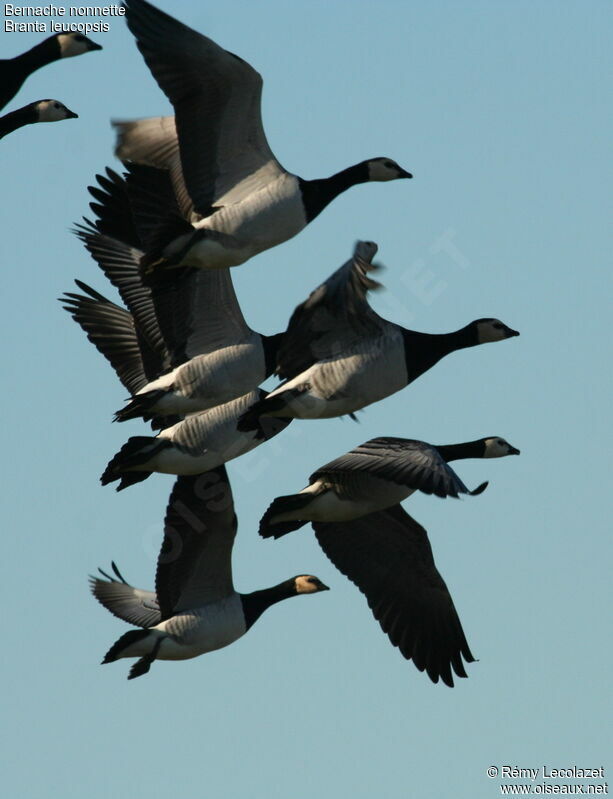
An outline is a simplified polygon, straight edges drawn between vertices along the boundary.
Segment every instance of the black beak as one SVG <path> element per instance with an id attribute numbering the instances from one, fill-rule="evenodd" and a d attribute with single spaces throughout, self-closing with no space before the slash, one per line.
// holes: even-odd
<path id="1" fill-rule="evenodd" d="M 321 591 L 326 590 L 330 590 L 330 588 L 326 585 L 324 584 L 320 581 L 318 585 L 318 589 Z"/>
<path id="2" fill-rule="evenodd" d="M 509 445 L 509 454 L 514 455 L 518 455 L 520 454 L 520 450 L 516 448 Z"/>
<path id="3" fill-rule="evenodd" d="M 520 335 L 519 331 L 514 330 L 510 328 L 508 328 L 509 337 L 518 336 Z"/>
<path id="4" fill-rule="evenodd" d="M 69 109 L 66 109 L 67 113 L 67 117 L 65 118 L 78 118 L 78 114 L 77 114 Z"/>
<path id="5" fill-rule="evenodd" d="M 411 173 L 401 168 L 399 177 L 402 178 L 412 178 L 413 176 Z"/>
<path id="6" fill-rule="evenodd" d="M 96 43 L 89 39 L 88 44 L 88 49 L 89 51 L 102 50 L 103 48 L 102 46 Z"/>

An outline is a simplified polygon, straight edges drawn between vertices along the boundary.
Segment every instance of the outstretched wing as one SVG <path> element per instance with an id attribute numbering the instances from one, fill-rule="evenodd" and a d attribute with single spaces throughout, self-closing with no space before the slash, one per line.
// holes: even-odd
<path id="1" fill-rule="evenodd" d="M 90 576 L 90 584 L 91 592 L 102 605 L 114 615 L 130 624 L 146 628 L 157 625 L 161 620 L 160 610 L 155 593 L 135 588 L 126 582 L 113 561 L 112 565 L 113 576 L 99 569 L 99 571 L 104 579 L 96 576 Z"/>
<path id="2" fill-rule="evenodd" d="M 376 243 L 358 241 L 351 258 L 310 294 L 308 299 L 294 310 L 277 357 L 277 372 L 282 378 L 289 379 L 299 374 L 317 361 L 336 356 L 350 348 L 358 339 L 379 334 L 386 323 L 371 308 L 367 299 L 368 292 L 382 286 L 369 275 L 382 267 L 371 261 L 378 249 Z"/>
<path id="3" fill-rule="evenodd" d="M 420 671 L 425 671 L 435 684 L 440 679 L 451 688 L 453 684 L 452 669 L 458 677 L 466 677 L 463 661 L 474 661 L 449 591 L 435 565 L 426 531 L 398 505 L 345 523 L 313 523 L 315 534 L 320 545 L 333 564 L 354 583 L 366 597 L 373 614 L 394 646 L 398 647 L 406 659 L 411 659 Z"/>
<path id="4" fill-rule="evenodd" d="M 81 294 L 70 292 L 65 293 L 60 299 L 64 307 L 84 331 L 89 339 L 111 364 L 121 382 L 133 395 L 148 382 L 159 374 L 160 362 L 155 352 L 148 348 L 146 339 L 139 336 L 131 313 L 112 302 L 83 282 L 76 279 L 77 286 L 85 293 Z"/>
<path id="5" fill-rule="evenodd" d="M 465 485 L 433 446 L 421 441 L 391 437 L 379 437 L 368 441 L 320 468 L 310 476 L 310 483 L 322 478 L 331 482 L 340 490 L 336 493 L 342 494 L 344 488 L 351 492 L 357 474 L 367 474 L 443 498 L 448 496 L 457 497 L 461 493 L 470 493 Z"/>
<path id="6" fill-rule="evenodd" d="M 155 377 L 167 368 L 169 364 L 168 351 L 157 318 L 154 302 L 150 289 L 142 283 L 138 264 L 142 252 L 109 235 L 98 232 L 92 223 L 75 226 L 74 231 L 110 282 L 117 288 L 133 319 L 140 336 L 150 351 L 156 354 L 157 364 Z"/>
<path id="7" fill-rule="evenodd" d="M 166 513 L 163 544 L 158 559 L 156 578 L 156 591 L 163 620 L 181 611 L 197 608 L 230 595 L 233 591 L 231 556 L 237 525 L 231 489 L 225 469 L 220 467 L 201 475 L 178 477 L 170 497 Z"/>
<path id="8" fill-rule="evenodd" d="M 174 116 L 148 118 L 136 120 L 117 120 L 112 123 L 117 135 L 116 154 L 121 160 L 143 164 L 167 171 L 169 175 L 178 207 L 184 219 L 190 222 L 197 221 L 192 201 L 184 181 L 178 140 Z"/>
<path id="9" fill-rule="evenodd" d="M 212 206 L 237 202 L 263 182 L 267 182 L 283 172 L 267 143 L 263 129 L 260 112 L 262 77 L 246 62 L 218 46 L 215 42 L 191 29 L 143 0 L 125 0 L 127 23 L 147 64 L 158 84 L 173 105 L 184 181 L 196 211 L 201 216 L 209 216 Z"/>
<path id="10" fill-rule="evenodd" d="M 244 318 L 235 293 L 229 269 L 209 270 L 186 268 L 173 275 L 170 281 L 156 284 L 152 288 L 156 314 L 165 341 L 170 351 L 171 365 L 175 367 L 196 356 L 206 354 L 247 341 L 252 333 Z"/>

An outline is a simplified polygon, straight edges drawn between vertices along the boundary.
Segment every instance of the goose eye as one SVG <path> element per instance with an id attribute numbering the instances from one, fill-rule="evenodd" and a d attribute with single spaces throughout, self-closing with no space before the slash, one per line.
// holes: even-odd
<path id="1" fill-rule="evenodd" d="M 503 325 L 502 324 L 498 322 L 499 323 L 494 323 L 493 326 L 496 329 L 502 329 L 503 327 Z"/>
<path id="2" fill-rule="evenodd" d="M 85 41 L 85 37 L 83 35 L 79 35 L 79 34 L 74 37 L 75 41 Z"/>
<path id="3" fill-rule="evenodd" d="M 57 102 L 54 103 L 54 108 L 59 109 L 61 108 L 61 105 Z"/>
<path id="4" fill-rule="evenodd" d="M 497 442 L 500 446 L 504 446 L 505 444 L 506 443 L 502 440 L 500 439 L 499 438 Z"/>
<path id="5" fill-rule="evenodd" d="M 390 162 L 389 160 L 384 162 L 384 166 L 391 169 L 395 168 L 396 165 L 391 161 Z"/>

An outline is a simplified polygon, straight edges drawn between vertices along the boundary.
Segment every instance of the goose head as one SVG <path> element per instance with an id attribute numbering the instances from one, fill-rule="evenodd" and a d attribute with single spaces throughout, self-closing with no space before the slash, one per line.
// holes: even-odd
<path id="1" fill-rule="evenodd" d="M 368 181 L 386 181 L 404 178 L 413 178 L 412 174 L 408 172 L 401 167 L 392 159 L 385 157 L 377 157 L 366 162 L 366 166 L 368 171 Z"/>
<path id="2" fill-rule="evenodd" d="M 298 575 L 293 578 L 294 588 L 296 594 L 306 594 L 319 592 L 329 590 L 329 587 L 316 577 L 311 575 Z"/>
<path id="3" fill-rule="evenodd" d="M 63 120 L 70 118 L 78 118 L 78 114 L 71 111 L 62 103 L 53 99 L 44 99 L 35 103 L 35 108 L 38 118 L 37 122 L 51 122 Z"/>
<path id="4" fill-rule="evenodd" d="M 478 344 L 498 341 L 519 335 L 519 332 L 509 327 L 498 319 L 490 318 L 484 318 L 473 321 L 470 325 L 474 330 Z"/>
<path id="5" fill-rule="evenodd" d="M 520 450 L 509 444 L 504 438 L 494 436 L 482 439 L 484 450 L 482 458 L 491 458 L 504 457 L 508 455 L 520 455 Z"/>
<path id="6" fill-rule="evenodd" d="M 77 56 L 93 50 L 101 50 L 102 46 L 97 44 L 87 37 L 82 34 L 75 32 L 57 34 L 57 40 L 60 50 L 61 58 Z"/>

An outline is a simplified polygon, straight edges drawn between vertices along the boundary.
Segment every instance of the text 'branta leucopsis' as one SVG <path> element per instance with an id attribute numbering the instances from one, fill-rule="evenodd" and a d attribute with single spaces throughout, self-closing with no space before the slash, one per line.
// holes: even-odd
<path id="1" fill-rule="evenodd" d="M 272 587 L 244 594 L 235 591 L 232 578 L 231 557 L 237 526 L 231 489 L 224 467 L 195 477 L 181 477 L 177 479 L 169 500 L 165 519 L 164 538 L 158 560 L 154 591 L 143 591 L 127 584 L 113 563 L 114 577 L 102 572 L 103 579 L 94 576 L 90 580 L 92 593 L 104 607 L 121 619 L 142 629 L 129 631 L 120 637 L 106 654 L 103 663 L 109 663 L 121 658 L 139 658 L 129 672 L 129 680 L 145 674 L 155 660 L 185 660 L 227 646 L 245 634 L 270 606 L 282 600 L 304 594 L 313 594 L 328 589 L 317 577 L 305 574 L 292 577 Z"/>
<path id="2" fill-rule="evenodd" d="M 296 235 L 339 194 L 354 185 L 371 181 L 387 181 L 412 176 L 390 158 L 380 157 L 361 162 L 325 179 L 306 180 L 284 170 L 270 149 L 262 126 L 260 105 L 263 79 L 248 63 L 143 0 L 125 0 L 126 21 L 153 76 L 174 107 L 176 121 L 166 117 L 117 124 L 119 135 L 117 153 L 120 158 L 169 169 L 181 210 L 192 229 L 179 236 L 169 236 L 148 250 L 141 264 L 148 273 L 157 267 L 183 265 L 208 268 L 237 266 L 253 256 Z"/>
<path id="3" fill-rule="evenodd" d="M 309 485 L 297 494 L 278 497 L 270 505 L 260 523 L 260 534 L 264 537 L 279 537 L 304 525 L 307 521 L 344 522 L 395 505 L 408 497 L 417 490 L 443 498 L 480 493 L 487 487 L 487 481 L 471 492 L 449 465 L 449 461 L 470 458 L 488 458 L 519 454 L 519 450 L 500 437 L 489 437 L 459 444 L 435 446 L 422 441 L 392 437 L 379 437 L 368 441 L 316 470 L 309 478 Z"/>
<path id="4" fill-rule="evenodd" d="M 239 422 L 239 430 L 250 430 L 264 416 L 305 419 L 328 418 L 353 413 L 404 388 L 451 352 L 485 343 L 505 340 L 520 334 L 497 319 L 489 318 L 478 319 L 451 333 L 433 334 L 412 331 L 384 319 L 374 312 L 367 300 L 368 291 L 381 285 L 370 276 L 378 267 L 372 260 L 377 250 L 375 242 L 358 242 L 352 258 L 316 289 L 293 313 L 279 351 L 277 373 L 287 380 L 251 408 Z"/>

